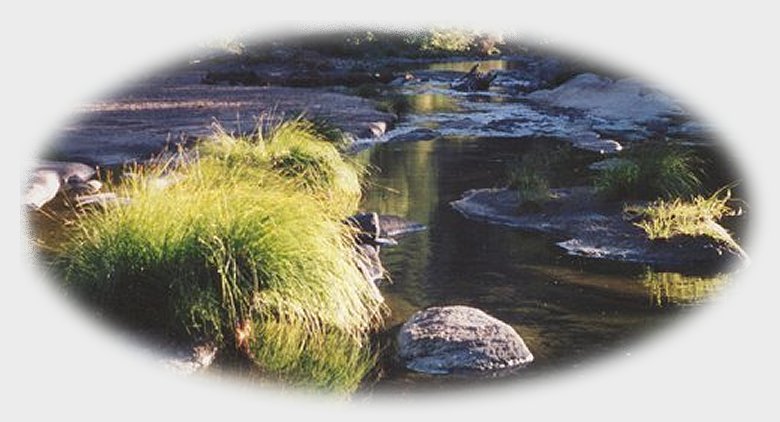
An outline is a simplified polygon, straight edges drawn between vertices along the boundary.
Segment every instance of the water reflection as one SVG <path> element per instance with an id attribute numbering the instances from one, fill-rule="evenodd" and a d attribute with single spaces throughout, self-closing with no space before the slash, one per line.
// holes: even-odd
<path id="1" fill-rule="evenodd" d="M 709 297 L 714 293 L 720 290 L 728 281 L 727 275 L 721 274 L 711 277 L 706 277 L 686 276 L 678 273 L 656 272 L 647 271 L 642 280 L 642 285 L 646 287 L 651 304 L 661 307 L 673 304 L 689 304 L 699 302 Z"/>
<path id="2" fill-rule="evenodd" d="M 428 114 L 440 112 L 457 112 L 462 110 L 455 98 L 451 96 L 440 93 L 427 92 L 427 93 L 412 94 L 404 96 L 409 112 L 417 114 Z"/>
<path id="3" fill-rule="evenodd" d="M 485 60 L 483 61 L 466 61 L 438 63 L 433 63 L 428 66 L 427 69 L 433 71 L 443 71 L 466 72 L 470 71 L 475 64 L 479 64 L 479 69 L 482 71 L 495 70 L 508 70 L 517 68 L 518 63 L 505 60 Z"/>

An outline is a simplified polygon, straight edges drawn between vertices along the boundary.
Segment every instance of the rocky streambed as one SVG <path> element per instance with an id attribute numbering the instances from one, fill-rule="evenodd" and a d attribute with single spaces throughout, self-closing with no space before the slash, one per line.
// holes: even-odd
<path id="1" fill-rule="evenodd" d="M 409 383 L 432 384 L 435 378 L 416 375 L 399 367 L 427 373 L 448 373 L 461 369 L 481 371 L 521 367 L 537 359 L 524 376 L 572 361 L 578 362 L 593 352 L 624 348 L 632 334 L 660 323 L 680 306 L 699 302 L 720 283 L 724 262 L 746 263 L 746 253 L 733 245 L 698 239 L 684 239 L 660 245 L 642 238 L 640 230 L 624 219 L 619 206 L 595 201 L 589 188 L 554 187 L 556 199 L 534 213 L 517 213 L 521 202 L 514 191 L 489 187 L 500 185 L 507 162 L 529 153 L 532 146 L 569 145 L 594 157 L 608 156 L 647 139 L 662 139 L 672 143 L 710 145 L 710 128 L 694 119 L 673 99 L 635 79 L 605 77 L 553 57 L 530 55 L 481 62 L 481 68 L 496 72 L 489 89 L 479 92 L 459 92 L 450 85 L 474 65 L 472 60 L 390 60 L 370 65 L 315 55 L 283 63 L 195 63 L 137 83 L 104 100 L 81 107 L 84 114 L 53 139 L 48 156 L 66 164 L 42 164 L 31 179 L 24 202 L 39 208 L 60 191 L 70 195 L 94 176 L 70 171 L 146 160 L 164 149 L 212 134 L 216 122 L 228 132 L 250 133 L 263 115 L 268 121 L 301 114 L 322 120 L 344 133 L 360 160 L 377 169 L 365 194 L 362 209 L 379 213 L 380 219 L 362 245 L 367 279 L 379 280 L 387 268 L 392 283 L 380 286 L 392 310 L 389 327 L 401 327 L 397 343 L 403 345 L 375 389 Z M 203 368 L 213 361 L 213 349 L 200 345 L 171 365 L 189 372 Z M 582 268 L 561 259 L 566 254 L 633 264 L 618 275 L 598 265 Z M 381 95 L 372 99 L 355 96 L 365 83 Z M 684 276 L 689 270 L 706 268 L 717 275 L 695 278 Z M 396 246 L 376 241 L 400 236 L 415 232 Z M 390 109 L 377 103 L 386 97 L 396 100 Z M 571 162 L 570 169 L 585 174 L 589 171 Z"/>

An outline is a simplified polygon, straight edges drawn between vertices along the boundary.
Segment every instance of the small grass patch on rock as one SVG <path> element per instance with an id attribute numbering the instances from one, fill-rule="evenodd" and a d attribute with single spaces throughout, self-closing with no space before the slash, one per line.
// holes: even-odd
<path id="1" fill-rule="evenodd" d="M 731 194 L 729 188 L 724 188 L 709 197 L 696 196 L 689 200 L 679 198 L 672 200 L 657 200 L 646 205 L 629 205 L 624 208 L 625 212 L 637 221 L 635 225 L 643 229 L 650 239 L 669 239 L 676 236 L 686 235 L 695 237 L 700 236 L 705 236 L 730 243 L 734 242 L 725 229 L 716 223 L 724 216 L 730 215 L 734 212 L 728 204 Z"/>

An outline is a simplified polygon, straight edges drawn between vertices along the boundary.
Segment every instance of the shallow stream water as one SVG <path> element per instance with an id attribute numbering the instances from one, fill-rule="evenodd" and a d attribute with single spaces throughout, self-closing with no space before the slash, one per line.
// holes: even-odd
<path id="1" fill-rule="evenodd" d="M 729 280 L 726 274 L 691 275 L 656 272 L 645 266 L 585 260 L 568 256 L 550 238 L 502 226 L 467 220 L 448 204 L 470 189 L 505 186 L 507 166 L 523 158 L 563 156 L 550 181 L 556 187 L 584 184 L 595 173 L 586 166 L 605 157 L 596 153 L 574 149 L 553 138 L 540 125 L 528 125 L 539 134 L 522 131 L 516 138 L 505 132 L 495 137 L 452 122 L 475 117 L 475 109 L 489 117 L 531 112 L 518 96 L 495 91 L 487 95 L 463 95 L 434 80 L 404 89 L 409 112 L 394 131 L 404 133 L 420 128 L 438 129 L 438 135 L 429 140 L 383 143 L 359 152 L 358 160 L 370 166 L 372 172 L 362 209 L 401 216 L 426 225 L 428 230 L 403 238 L 398 246 L 382 249 L 382 258 L 392 280 L 381 287 L 392 312 L 388 324 L 391 333 L 417 310 L 440 305 L 466 305 L 476 307 L 512 325 L 526 342 L 536 359 L 531 365 L 508 374 L 495 374 L 514 381 L 577 367 L 595 358 L 616 354 L 630 354 L 640 337 L 669 322 L 676 315 L 703 303 Z M 428 388 L 462 384 L 468 377 L 418 375 L 393 362 L 379 381 L 365 389 L 369 391 Z M 428 71 L 469 71 L 472 62 L 434 64 Z M 511 63 L 499 61 L 483 64 L 483 69 L 512 69 Z M 719 171 L 733 171 L 718 157 L 711 157 Z M 543 116 L 543 120 L 566 118 Z M 452 130 L 440 130 L 449 124 Z"/>
<path id="2" fill-rule="evenodd" d="M 478 308 L 514 326 L 536 358 L 532 365 L 510 375 L 513 379 L 527 377 L 555 370 L 576 367 L 589 358 L 614 353 L 630 353 L 637 336 L 645 334 L 688 305 L 699 303 L 727 281 L 724 275 L 690 276 L 673 273 L 658 273 L 639 265 L 625 265 L 585 261 L 568 256 L 548 238 L 502 226 L 468 220 L 448 205 L 468 189 L 497 186 L 503 178 L 507 163 L 525 154 L 558 147 L 557 143 L 545 139 L 525 140 L 473 138 L 387 144 L 362 152 L 359 158 L 373 167 L 372 183 L 364 199 L 363 209 L 397 215 L 428 225 L 428 229 L 402 239 L 398 246 L 382 249 L 382 259 L 390 274 L 391 282 L 381 286 L 391 310 L 389 326 L 401 324 L 416 311 L 430 306 L 462 304 Z M 395 367 L 372 389 L 440 386 L 448 377 L 419 375 Z M 568 178 L 576 178 L 581 169 L 574 167 Z"/>

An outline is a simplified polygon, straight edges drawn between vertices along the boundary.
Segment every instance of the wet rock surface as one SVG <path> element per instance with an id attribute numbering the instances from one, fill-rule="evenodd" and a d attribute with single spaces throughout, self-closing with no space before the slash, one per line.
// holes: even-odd
<path id="1" fill-rule="evenodd" d="M 745 265 L 749 260 L 746 254 L 736 243 L 705 237 L 677 236 L 667 240 L 649 240 L 643 230 L 624 218 L 621 204 L 597 202 L 592 188 L 578 187 L 563 189 L 553 189 L 554 199 L 543 205 L 535 212 L 520 212 L 522 203 L 516 191 L 505 189 L 478 189 L 465 192 L 461 199 L 451 202 L 451 206 L 467 218 L 485 222 L 504 225 L 528 231 L 552 235 L 557 241 L 557 245 L 571 255 L 595 259 L 647 264 L 662 270 L 687 270 L 694 269 L 704 271 L 722 270 L 730 266 Z"/>
<path id="2" fill-rule="evenodd" d="M 512 327 L 478 309 L 464 306 L 431 307 L 415 313 L 401 328 L 398 334 L 399 356 L 408 369 L 429 374 L 445 374 L 454 372 L 487 371 L 512 368 L 528 364 L 533 361 L 533 356 L 526 346 L 522 339 Z"/>
<path id="3" fill-rule="evenodd" d="M 356 229 L 355 238 L 356 242 L 357 264 L 366 279 L 375 284 L 379 284 L 385 277 L 386 271 L 380 258 L 381 246 L 393 246 L 398 244 L 396 238 L 412 233 L 425 230 L 427 226 L 393 215 L 382 215 L 372 212 L 366 212 L 353 215 L 345 222 Z"/>
<path id="4" fill-rule="evenodd" d="M 453 100 L 446 107 L 434 108 L 421 113 L 412 111 L 381 140 L 392 141 L 424 140 L 439 137 L 519 138 L 546 137 L 570 143 L 577 148 L 608 154 L 620 151 L 626 143 L 669 137 L 679 140 L 691 139 L 699 142 L 706 137 L 706 126 L 694 121 L 674 100 L 659 91 L 635 79 L 614 79 L 581 70 L 558 59 L 528 56 L 511 58 L 503 64 L 507 67 L 490 71 L 495 76 L 490 87 L 478 93 L 457 91 L 454 87 L 464 74 L 446 70 L 427 70 L 414 72 L 419 78 L 406 82 L 399 88 L 400 92 L 411 97 L 433 99 L 447 97 Z"/>

